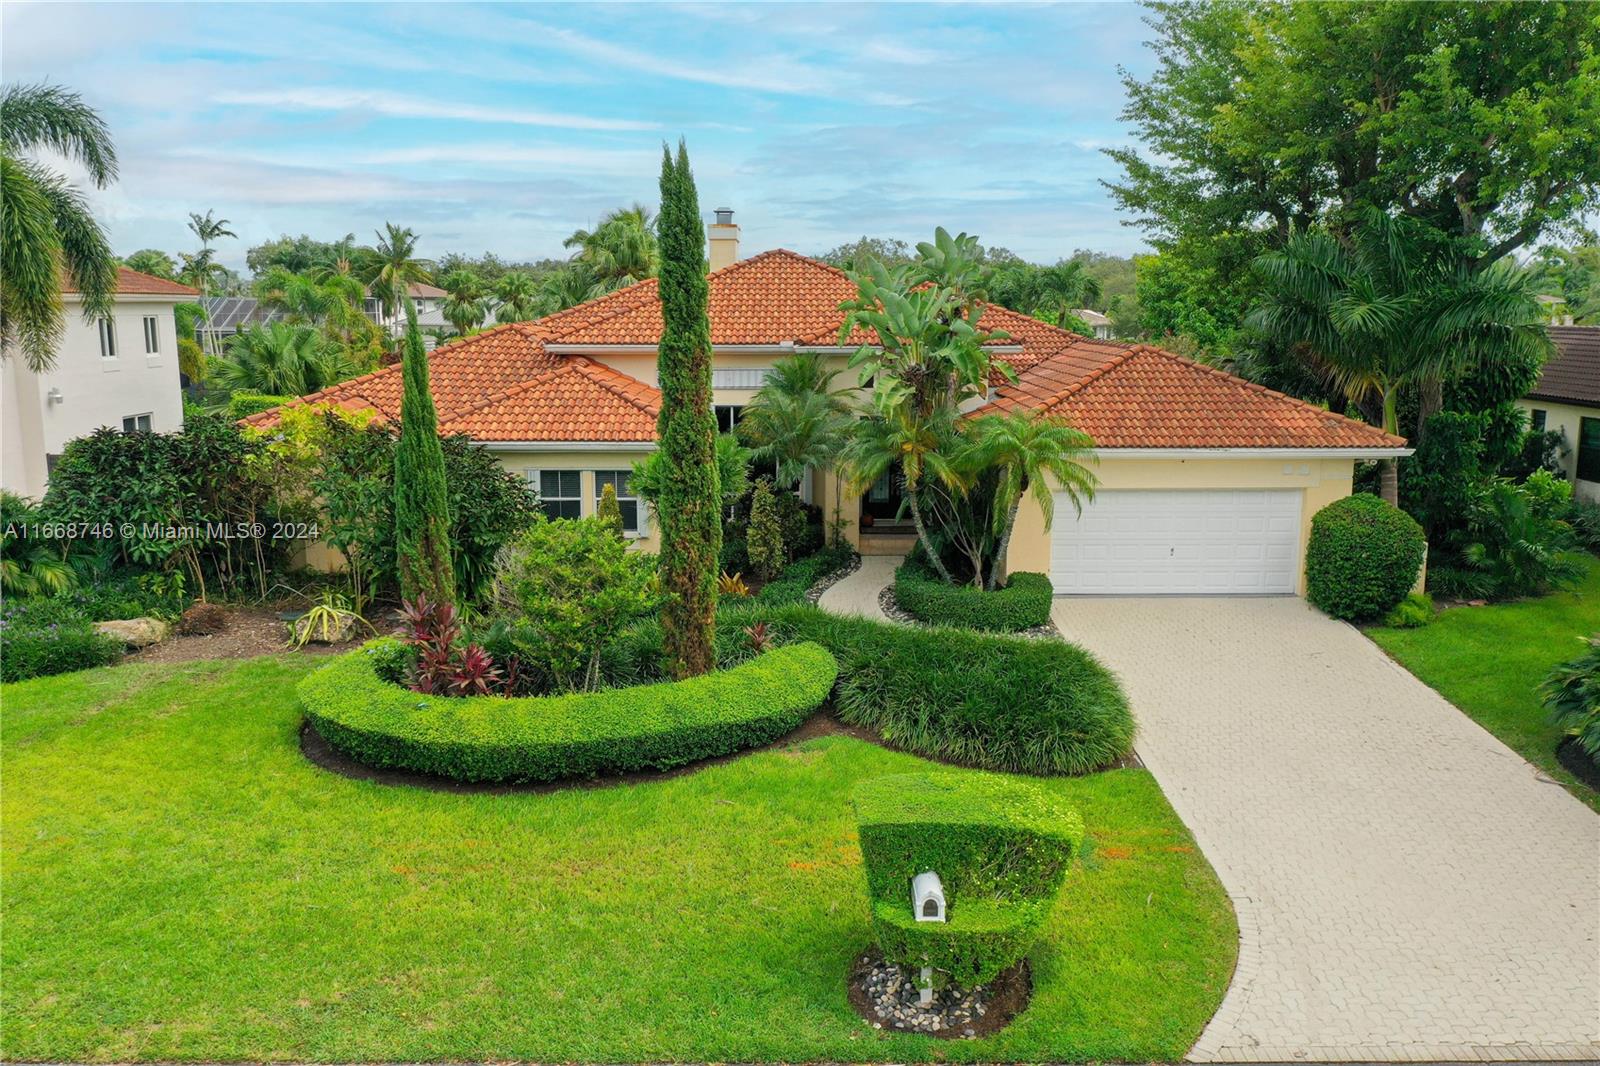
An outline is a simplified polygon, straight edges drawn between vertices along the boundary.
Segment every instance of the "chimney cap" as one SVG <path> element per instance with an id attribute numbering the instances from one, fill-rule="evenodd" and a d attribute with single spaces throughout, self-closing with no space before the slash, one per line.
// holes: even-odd
<path id="1" fill-rule="evenodd" d="M 724 207 L 714 209 L 716 225 L 729 225 L 733 224 L 733 209 Z"/>

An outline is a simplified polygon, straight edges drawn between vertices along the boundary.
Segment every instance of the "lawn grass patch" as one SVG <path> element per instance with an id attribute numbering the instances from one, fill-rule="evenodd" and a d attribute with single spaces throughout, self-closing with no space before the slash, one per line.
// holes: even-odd
<path id="1" fill-rule="evenodd" d="M 872 937 L 850 796 L 864 779 L 928 769 L 927 762 L 844 736 L 821 737 L 646 784 L 534 794 L 449 794 L 349 780 L 315 768 L 299 754 L 296 683 L 316 663 L 282 656 L 222 664 L 133 664 L 7 686 L 0 750 L 7 790 L 0 816 L 0 870 L 5 886 L 6 1052 L 10 1060 L 667 1061 L 1179 1060 L 1219 1003 L 1233 968 L 1237 929 L 1221 887 L 1148 773 L 1131 769 L 1037 783 L 1084 818 L 1090 842 L 1033 952 L 1033 1006 L 998 1036 L 958 1045 L 871 1030 L 847 1004 L 845 975 Z"/>
<path id="2" fill-rule="evenodd" d="M 1460 607 L 1444 611 L 1428 626 L 1416 629 L 1371 628 L 1367 634 L 1394 659 L 1517 752 L 1564 785 L 1588 805 L 1600 811 L 1600 794 L 1577 781 L 1556 759 L 1555 748 L 1565 734 L 1552 722 L 1535 689 L 1554 665 L 1575 657 L 1582 649 L 1578 638 L 1600 631 L 1600 561 L 1585 556 L 1586 576 L 1577 588 L 1534 598 L 1474 608 Z"/>

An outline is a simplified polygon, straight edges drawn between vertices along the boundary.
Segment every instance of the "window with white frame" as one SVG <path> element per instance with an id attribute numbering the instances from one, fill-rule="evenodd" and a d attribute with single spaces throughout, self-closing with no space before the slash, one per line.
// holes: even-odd
<path id="1" fill-rule="evenodd" d="M 147 355 L 159 354 L 159 319 L 155 316 L 143 316 L 143 325 L 145 349 Z"/>
<path id="2" fill-rule="evenodd" d="M 582 517 L 581 474 L 576 470 L 543 470 L 534 473 L 533 478 L 539 493 L 541 505 L 547 517 L 553 519 Z"/>
<path id="3" fill-rule="evenodd" d="M 113 319 L 106 317 L 99 319 L 98 324 L 101 353 L 103 358 L 117 358 L 115 323 Z"/>
<path id="4" fill-rule="evenodd" d="M 744 407 L 740 405 L 714 405 L 714 411 L 719 433 L 731 433 L 742 418 Z"/>
<path id="5" fill-rule="evenodd" d="M 626 470 L 595 471 L 595 491 L 596 509 L 606 484 L 611 484 L 615 490 L 625 533 L 640 535 L 644 532 L 641 525 L 641 503 L 637 496 L 631 493 L 629 485 L 630 472 Z"/>
<path id="6" fill-rule="evenodd" d="M 151 412 L 123 417 L 122 428 L 124 433 L 147 432 L 152 431 L 152 417 Z"/>

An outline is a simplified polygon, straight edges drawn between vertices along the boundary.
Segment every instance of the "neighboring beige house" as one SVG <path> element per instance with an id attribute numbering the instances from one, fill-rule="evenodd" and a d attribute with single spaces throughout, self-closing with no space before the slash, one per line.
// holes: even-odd
<path id="1" fill-rule="evenodd" d="M 183 427 L 174 306 L 199 296 L 194 288 L 121 267 L 112 316 L 85 321 L 79 294 L 69 287 L 63 293 L 65 328 L 53 369 L 39 375 L 29 369 L 18 353 L 9 353 L 3 364 L 3 394 L 0 398 L 0 468 L 0 486 L 25 496 L 42 498 L 51 466 L 68 441 L 106 426 L 127 431 L 175 432 Z"/>
<path id="2" fill-rule="evenodd" d="M 1112 335 L 1112 326 L 1111 319 L 1105 314 L 1089 309 L 1076 309 L 1072 313 L 1084 321 L 1093 331 L 1095 338 L 1100 339 L 1110 339 Z"/>
<path id="3" fill-rule="evenodd" d="M 1286 594 L 1302 590 L 1302 557 L 1311 517 L 1322 506 L 1351 492 L 1354 462 L 1408 453 L 1403 439 L 1149 346 L 1086 338 L 991 304 L 980 325 L 1011 335 L 992 349 L 1019 374 L 1014 384 L 997 381 L 986 407 L 1064 415 L 1098 441 L 1100 492 L 1080 519 L 1064 501 L 1049 532 L 1037 507 L 1024 511 L 1010 549 L 1009 569 L 1049 573 L 1058 592 L 1088 594 Z M 628 531 L 646 549 L 659 544 L 646 508 L 626 490 L 630 465 L 653 449 L 660 398 L 656 374 L 662 310 L 653 279 L 538 321 L 503 325 L 440 347 L 431 356 L 431 379 L 442 433 L 466 433 L 539 488 L 545 510 L 555 517 L 593 514 L 605 483 L 616 484 Z M 858 332 L 839 344 L 840 302 L 855 295 L 854 284 L 836 268 L 782 249 L 740 260 L 731 212 L 720 211 L 710 234 L 709 314 L 714 355 L 713 400 L 720 427 L 731 427 L 777 358 L 801 351 L 821 353 L 840 366 L 869 335 Z M 900 553 L 911 544 L 897 480 L 888 476 L 859 496 L 845 492 L 831 472 L 818 470 L 802 484 L 801 495 L 845 520 L 846 536 L 865 553 Z M 375 410 L 390 420 L 400 416 L 401 376 L 397 365 L 296 401 Z M 265 412 L 247 421 L 270 426 L 276 413 Z"/>
<path id="4" fill-rule="evenodd" d="M 425 329 L 432 327 L 443 328 L 451 326 L 443 314 L 443 303 L 449 292 L 428 283 L 414 282 L 408 285 L 407 292 L 415 307 L 419 326 Z M 368 297 L 365 303 L 365 311 L 374 322 L 383 327 L 393 336 L 399 337 L 404 331 L 406 324 L 403 308 L 390 317 L 383 313 L 381 301 L 374 297 Z"/>
<path id="5" fill-rule="evenodd" d="M 1528 396 L 1517 403 L 1528 412 L 1531 430 L 1560 433 L 1565 444 L 1562 460 L 1565 476 L 1574 483 L 1575 496 L 1600 502 L 1600 326 L 1557 325 L 1547 329 L 1557 352 L 1543 368 L 1538 382 Z"/>

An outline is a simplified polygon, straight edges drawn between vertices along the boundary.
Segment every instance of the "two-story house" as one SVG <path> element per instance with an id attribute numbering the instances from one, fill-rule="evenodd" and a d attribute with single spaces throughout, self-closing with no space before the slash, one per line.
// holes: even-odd
<path id="1" fill-rule="evenodd" d="M 3 394 L 0 398 L 0 467 L 0 487 L 35 499 L 43 495 L 52 463 L 69 441 L 105 426 L 130 432 L 181 430 L 183 418 L 174 306 L 199 296 L 194 288 L 121 267 L 111 316 L 84 320 L 81 297 L 68 282 L 63 293 L 65 327 L 52 369 L 34 373 L 16 353 L 10 353 L 3 363 Z"/>
<path id="2" fill-rule="evenodd" d="M 1018 373 L 1015 383 L 997 379 L 983 410 L 1023 410 L 1064 417 L 1095 439 L 1100 490 L 1080 518 L 1064 499 L 1049 531 L 1036 504 L 1026 503 L 1010 546 L 1008 568 L 1048 573 L 1060 593 L 1294 593 L 1303 587 L 1301 560 L 1312 517 L 1322 506 L 1351 492 L 1354 462 L 1409 453 L 1401 438 L 1156 348 L 1084 337 L 991 304 L 978 324 L 1010 334 L 992 349 Z M 537 487 L 546 513 L 560 518 L 593 514 L 606 484 L 615 485 L 628 531 L 646 549 L 659 545 L 646 508 L 628 490 L 629 466 L 653 450 L 661 395 L 657 386 L 657 349 L 663 326 L 656 281 L 647 280 L 537 321 L 505 324 L 439 347 L 430 355 L 431 383 L 442 434 L 466 433 Z M 720 426 L 733 426 L 776 359 L 801 351 L 820 353 L 839 367 L 870 336 L 859 331 L 840 341 L 841 303 L 857 291 L 844 272 L 784 249 L 741 259 L 731 212 L 720 211 L 709 232 L 709 314 L 713 352 L 713 400 Z M 856 495 L 831 471 L 817 470 L 801 494 L 846 522 L 846 536 L 865 553 L 899 553 L 908 547 L 898 484 L 890 477 Z M 395 365 L 296 401 L 374 410 L 391 421 L 400 417 L 402 371 Z M 246 421 L 269 426 L 277 416 L 269 410 Z"/>

